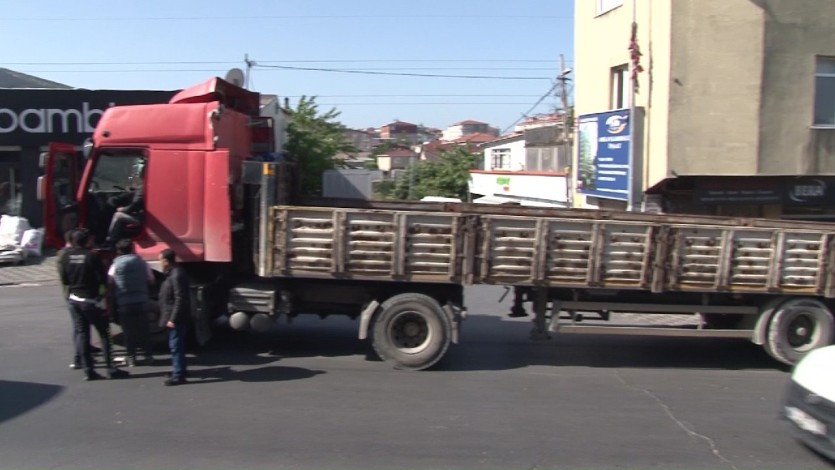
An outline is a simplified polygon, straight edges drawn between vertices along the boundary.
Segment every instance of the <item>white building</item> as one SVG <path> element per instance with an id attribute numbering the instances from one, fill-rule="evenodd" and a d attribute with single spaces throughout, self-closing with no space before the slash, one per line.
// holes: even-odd
<path id="1" fill-rule="evenodd" d="M 483 145 L 483 170 L 470 170 L 470 191 L 474 202 L 492 204 L 517 204 L 527 206 L 554 207 L 568 207 L 567 177 L 565 171 L 526 171 L 529 150 L 526 144 L 525 134 L 519 133 L 509 135 Z"/>

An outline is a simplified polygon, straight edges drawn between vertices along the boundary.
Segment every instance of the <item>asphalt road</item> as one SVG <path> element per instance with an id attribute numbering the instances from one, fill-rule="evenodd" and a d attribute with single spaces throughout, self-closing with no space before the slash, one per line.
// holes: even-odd
<path id="1" fill-rule="evenodd" d="M 158 356 L 159 366 L 133 368 L 131 379 L 83 383 L 81 373 L 67 368 L 71 354 L 69 316 L 59 299 L 57 286 L 0 288 L 0 468 L 616 468 L 828 468 L 830 464 L 790 438 L 785 424 L 776 418 L 788 375 L 756 346 L 737 340 L 565 336 L 546 342 L 528 341 L 529 319 L 507 319 L 507 305 L 498 305 L 499 288 L 474 288 L 468 294 L 471 316 L 465 323 L 461 341 L 434 370 L 419 372 L 396 371 L 372 357 L 371 345 L 355 339 L 356 323 L 347 319 L 310 317 L 261 335 L 222 332 L 210 348 L 190 357 L 193 378 L 189 384 L 172 388 L 162 386 L 167 356 Z"/>

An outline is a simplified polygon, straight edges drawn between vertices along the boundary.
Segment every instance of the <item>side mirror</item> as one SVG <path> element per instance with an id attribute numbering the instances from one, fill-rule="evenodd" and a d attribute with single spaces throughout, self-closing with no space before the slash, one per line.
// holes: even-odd
<path id="1" fill-rule="evenodd" d="M 82 151 L 83 156 L 86 161 L 87 158 L 88 160 L 91 155 L 94 147 L 94 142 L 93 144 L 92 138 L 86 138 L 83 144 Z"/>
<path id="2" fill-rule="evenodd" d="M 43 201 L 44 199 L 44 192 L 45 176 L 39 176 L 37 180 L 36 193 L 36 197 L 38 201 Z"/>

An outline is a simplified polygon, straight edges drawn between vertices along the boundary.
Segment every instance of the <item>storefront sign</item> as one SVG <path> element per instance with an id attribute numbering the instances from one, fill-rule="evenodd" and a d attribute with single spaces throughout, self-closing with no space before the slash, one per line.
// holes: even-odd
<path id="1" fill-rule="evenodd" d="M 698 202 L 705 204 L 765 204 L 810 205 L 835 204 L 835 178 L 826 177 L 801 176 L 803 177 L 734 177 L 700 178 L 695 184 L 695 195 Z"/>
<path id="2" fill-rule="evenodd" d="M 628 109 L 579 116 L 579 169 L 576 173 L 576 187 L 579 192 L 587 195 L 625 201 L 629 199 L 630 157 L 631 123 Z"/>
<path id="3" fill-rule="evenodd" d="M 133 91 L 99 90 L 35 89 L 0 89 L 0 145 L 19 146 L 42 146 L 51 141 L 61 141 L 78 144 L 91 135 L 105 109 L 114 105 L 166 103 L 175 92 L 171 91 Z"/>

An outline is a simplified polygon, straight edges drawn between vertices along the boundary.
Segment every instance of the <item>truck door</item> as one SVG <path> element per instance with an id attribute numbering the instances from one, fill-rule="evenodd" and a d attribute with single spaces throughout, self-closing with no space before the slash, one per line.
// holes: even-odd
<path id="1" fill-rule="evenodd" d="M 50 143 L 48 153 L 44 155 L 42 163 L 44 174 L 38 181 L 38 197 L 43 202 L 44 218 L 44 240 L 46 245 L 56 248 L 64 247 L 64 235 L 66 231 L 78 226 L 80 222 L 79 204 L 77 198 L 77 192 L 81 178 L 80 156 L 72 144 L 56 143 Z"/>

